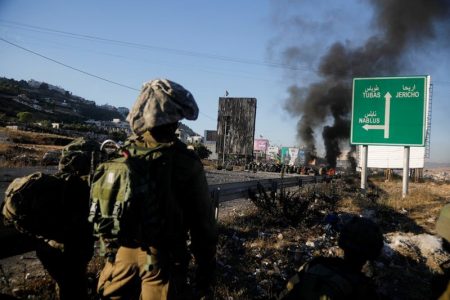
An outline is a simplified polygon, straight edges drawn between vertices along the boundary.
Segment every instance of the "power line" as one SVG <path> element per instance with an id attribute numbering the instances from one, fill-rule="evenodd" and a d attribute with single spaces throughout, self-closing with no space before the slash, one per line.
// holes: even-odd
<path id="1" fill-rule="evenodd" d="M 41 54 L 26 48 L 0 37 L 0 40 L 13 46 L 33 54 L 45 59 L 53 62 L 68 68 L 89 76 L 96 78 L 115 85 L 136 91 L 140 91 L 141 90 L 110 80 L 105 78 L 88 72 L 82 70 L 71 66 L 56 60 Z M 200 113 L 200 114 L 214 121 L 215 121 L 215 119 L 201 112 Z"/>
<path id="2" fill-rule="evenodd" d="M 41 54 L 26 48 L 0 37 L 0 40 L 13 46 L 16 47 L 33 54 L 45 59 L 53 62 L 58 64 L 76 71 L 89 76 L 105 81 L 112 84 L 116 85 L 133 90 L 138 91 L 140 90 L 135 88 L 134 88 L 105 78 L 88 72 L 82 70 L 71 66 L 56 60 Z"/>
<path id="3" fill-rule="evenodd" d="M 26 28 L 32 29 L 65 35 L 72 37 L 98 41 L 116 44 L 129 47 L 144 49 L 148 49 L 173 53 L 179 55 L 212 59 L 225 61 L 246 64 L 265 66 L 292 70 L 315 71 L 307 68 L 300 68 L 296 66 L 275 62 L 265 61 L 261 61 L 224 56 L 198 52 L 179 49 L 163 47 L 146 44 L 110 39 L 91 35 L 81 34 L 37 26 L 11 21 L 0 19 L 0 22 L 7 23 Z"/>

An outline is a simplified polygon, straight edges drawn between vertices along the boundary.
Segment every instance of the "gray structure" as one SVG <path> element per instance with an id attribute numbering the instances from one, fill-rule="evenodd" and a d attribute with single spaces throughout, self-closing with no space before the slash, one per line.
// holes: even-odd
<path id="1" fill-rule="evenodd" d="M 251 160 L 253 156 L 254 136 L 255 130 L 256 108 L 257 101 L 256 98 L 219 97 L 219 102 L 216 149 L 218 154 L 218 159 L 224 163 L 229 162 L 234 164 L 247 162 Z"/>
<path id="2" fill-rule="evenodd" d="M 216 142 L 217 140 L 217 130 L 205 130 L 204 133 L 204 138 L 205 142 Z"/>

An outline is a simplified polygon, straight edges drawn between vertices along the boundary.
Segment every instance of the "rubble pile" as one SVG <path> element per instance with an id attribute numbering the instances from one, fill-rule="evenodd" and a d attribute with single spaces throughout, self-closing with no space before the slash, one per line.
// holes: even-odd
<path id="1" fill-rule="evenodd" d="M 296 225 L 301 223 L 307 226 L 315 224 L 319 222 L 328 214 L 334 211 L 339 196 L 338 192 L 342 189 L 343 181 L 339 180 L 331 184 L 326 183 L 312 184 L 306 185 L 299 189 L 293 189 L 277 191 L 266 190 L 259 184 L 256 192 L 250 193 L 249 197 L 252 202 L 260 209 L 262 214 L 268 214 L 275 218 L 279 218 L 292 225 Z"/>
<path id="2" fill-rule="evenodd" d="M 274 299 L 284 287 L 287 281 L 300 266 L 315 256 L 342 256 L 342 251 L 337 245 L 340 226 L 357 211 L 359 215 L 372 219 L 382 227 L 385 243 L 381 256 L 375 261 L 366 265 L 364 269 L 366 275 L 373 278 L 378 292 L 383 299 L 430 299 L 432 278 L 442 272 L 440 265 L 450 259 L 449 255 L 442 249 L 440 238 L 432 234 L 409 219 L 408 212 L 392 210 L 376 202 L 385 193 L 381 190 L 371 190 L 362 196 L 356 184 L 358 180 L 344 179 L 327 186 L 314 185 L 296 192 L 290 191 L 278 194 L 260 189 L 259 193 L 252 195 L 248 205 L 232 211 L 220 224 L 220 238 L 218 252 L 218 288 L 216 292 L 217 299 Z M 358 206 L 350 210 L 339 203 L 344 197 L 352 200 Z M 364 200 L 367 205 L 359 207 Z"/>

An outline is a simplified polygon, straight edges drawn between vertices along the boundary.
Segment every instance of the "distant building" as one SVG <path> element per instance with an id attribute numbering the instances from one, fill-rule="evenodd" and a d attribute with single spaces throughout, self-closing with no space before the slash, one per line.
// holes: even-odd
<path id="1" fill-rule="evenodd" d="M 206 141 L 203 144 L 211 153 L 208 158 L 208 159 L 212 160 L 216 160 L 218 159 L 218 155 L 216 149 L 216 142 Z"/>
<path id="2" fill-rule="evenodd" d="M 205 130 L 204 133 L 204 141 L 203 143 L 204 145 L 211 153 L 207 159 L 216 160 L 218 159 L 217 148 L 216 141 L 217 143 L 217 130 Z"/>
<path id="3" fill-rule="evenodd" d="M 20 129 L 19 128 L 17 125 L 7 125 L 6 128 L 8 128 L 8 129 L 16 131 Z"/>
<path id="4" fill-rule="evenodd" d="M 117 111 L 120 113 L 125 117 L 127 117 L 127 116 L 129 113 L 129 109 L 125 107 L 119 107 L 118 106 Z"/>
<path id="5" fill-rule="evenodd" d="M 100 105 L 101 108 L 106 109 L 112 111 L 117 111 L 117 108 L 111 105 L 107 104 Z"/>
<path id="6" fill-rule="evenodd" d="M 259 139 L 255 139 L 254 142 L 254 155 L 257 160 L 266 160 L 267 156 L 267 152 L 269 147 L 269 141 L 270 140 L 261 138 Z"/>
<path id="7" fill-rule="evenodd" d="M 35 79 L 31 79 L 27 82 L 30 87 L 37 88 L 40 86 L 41 82 L 34 80 Z"/>
<path id="8" fill-rule="evenodd" d="M 280 161 L 280 147 L 276 146 L 269 146 L 267 150 L 267 159 L 271 160 Z"/>
<path id="9" fill-rule="evenodd" d="M 63 94 L 67 91 L 66 90 L 58 86 L 53 85 L 49 84 L 47 84 L 49 90 L 53 90 L 57 91 L 62 94 Z M 31 79 L 27 82 L 29 86 L 35 88 L 39 88 L 43 82 L 37 81 L 33 79 Z"/>
<path id="10" fill-rule="evenodd" d="M 255 125 L 256 113 L 256 106 L 257 102 L 256 98 L 244 98 L 220 97 L 219 102 L 217 136 L 217 151 L 219 155 L 219 159 L 227 160 L 230 157 L 237 159 L 248 161 L 252 159 L 253 155 Z"/>
<path id="11" fill-rule="evenodd" d="M 129 134 L 131 133 L 131 129 L 129 123 L 124 121 L 122 121 L 119 119 L 114 119 L 111 121 L 86 120 L 85 123 L 95 126 L 101 129 L 103 129 L 109 132 L 116 132 L 123 131 Z"/>
<path id="12" fill-rule="evenodd" d="M 190 136 L 187 138 L 187 142 L 191 144 L 199 144 L 203 142 L 203 137 L 198 135 L 194 136 Z"/>
<path id="13" fill-rule="evenodd" d="M 205 130 L 204 133 L 204 141 L 207 142 L 216 142 L 217 140 L 217 130 Z"/>

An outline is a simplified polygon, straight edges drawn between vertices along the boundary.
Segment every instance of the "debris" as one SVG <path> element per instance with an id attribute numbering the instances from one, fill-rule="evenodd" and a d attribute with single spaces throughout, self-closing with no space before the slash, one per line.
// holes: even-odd
<path id="1" fill-rule="evenodd" d="M 306 246 L 313 248 L 315 247 L 315 243 L 311 241 L 307 241 L 306 244 Z"/>

